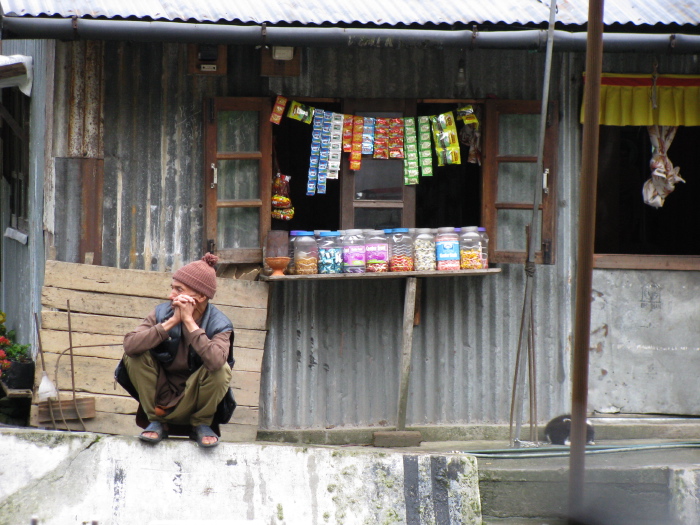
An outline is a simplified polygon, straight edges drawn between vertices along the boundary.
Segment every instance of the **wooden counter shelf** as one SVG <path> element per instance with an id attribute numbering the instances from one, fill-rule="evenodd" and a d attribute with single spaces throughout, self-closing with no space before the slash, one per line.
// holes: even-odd
<path id="1" fill-rule="evenodd" d="M 379 272 L 357 273 L 323 274 L 293 275 L 271 276 L 260 275 L 260 281 L 266 281 L 311 280 L 340 279 L 367 279 L 398 278 L 421 277 L 441 277 L 476 276 L 498 273 L 502 272 L 500 268 L 490 268 L 488 269 L 458 270 L 446 271 L 420 271 L 398 272 Z"/>
<path id="2" fill-rule="evenodd" d="M 457 277 L 482 276 L 501 272 L 500 268 L 444 271 L 426 271 L 330 274 L 291 275 L 271 276 L 260 275 L 260 280 L 267 282 L 339 279 L 357 279 L 361 280 L 402 278 L 406 280 L 401 342 L 401 364 L 396 427 L 396 431 L 380 432 L 374 432 L 374 445 L 384 447 L 393 446 L 397 447 L 418 445 L 422 439 L 419 431 L 406 431 L 406 417 L 411 361 L 413 334 L 413 327 L 418 324 L 417 307 L 417 298 L 420 297 L 419 288 L 421 278 L 430 277 Z"/>

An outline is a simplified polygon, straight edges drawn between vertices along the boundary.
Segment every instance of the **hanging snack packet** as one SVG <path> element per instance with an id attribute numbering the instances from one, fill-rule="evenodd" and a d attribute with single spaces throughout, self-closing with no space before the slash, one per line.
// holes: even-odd
<path id="1" fill-rule="evenodd" d="M 390 120 L 389 141 L 389 157 L 394 158 L 401 159 L 405 158 L 404 149 L 404 118 L 393 118 Z M 413 129 L 415 135 L 415 126 Z"/>
<path id="2" fill-rule="evenodd" d="M 343 150 L 344 114 L 334 113 L 332 114 L 331 133 L 330 146 L 328 179 L 338 179 L 338 174 L 339 176 L 341 154 Z"/>
<path id="3" fill-rule="evenodd" d="M 389 145 L 388 141 L 389 137 L 389 119 L 383 118 L 375 118 L 374 139 L 374 147 L 373 158 L 378 159 L 389 159 Z"/>
<path id="4" fill-rule="evenodd" d="M 307 106 L 296 101 L 292 101 L 288 110 L 287 117 L 296 120 L 298 120 L 307 124 L 312 124 L 313 114 L 314 108 Z"/>
<path id="5" fill-rule="evenodd" d="M 479 122 L 477 118 L 472 105 L 468 105 L 463 107 L 456 110 L 456 118 L 461 121 L 466 125 L 470 124 L 474 124 L 478 129 Z"/>
<path id="6" fill-rule="evenodd" d="M 361 160 L 363 144 L 363 139 L 364 121 L 363 117 L 353 117 L 353 126 L 351 147 L 350 160 L 350 170 L 358 171 L 361 167 Z"/>
<path id="7" fill-rule="evenodd" d="M 326 194 L 326 183 L 329 173 L 329 168 L 330 150 L 333 128 L 333 112 L 324 112 L 322 122 L 320 158 L 316 191 L 320 194 Z"/>
<path id="8" fill-rule="evenodd" d="M 272 188 L 272 207 L 277 208 L 286 209 L 291 207 L 291 200 L 289 197 L 289 182 L 291 177 L 277 172 L 273 179 Z"/>
<path id="9" fill-rule="evenodd" d="M 287 102 L 287 98 L 283 96 L 277 96 L 270 118 L 270 122 L 276 124 L 280 124 L 282 117 L 283 117 Z"/>
<path id="10" fill-rule="evenodd" d="M 343 115 L 343 123 L 342 140 L 343 152 L 351 152 L 352 141 L 353 133 L 353 115 Z"/>
<path id="11" fill-rule="evenodd" d="M 432 165 L 432 153 L 431 134 L 430 117 L 426 116 L 418 116 L 418 146 L 419 162 L 422 176 L 433 176 Z"/>
<path id="12" fill-rule="evenodd" d="M 287 221 L 292 219 L 294 215 L 294 207 L 286 209 L 273 209 L 271 213 L 273 219 L 283 220 Z"/>
<path id="13" fill-rule="evenodd" d="M 461 163 L 457 131 L 452 112 L 448 112 L 430 118 L 435 144 L 435 149 L 438 160 L 438 165 L 442 166 L 450 164 L 459 164 Z"/>
<path id="14" fill-rule="evenodd" d="M 371 117 L 367 117 L 363 119 L 362 147 L 362 154 L 368 155 L 372 155 L 374 150 L 375 130 L 375 119 Z"/>
<path id="15" fill-rule="evenodd" d="M 315 194 L 320 164 L 323 120 L 325 111 L 321 109 L 314 109 L 312 121 L 313 122 L 311 150 L 308 174 L 306 195 L 310 196 Z"/>

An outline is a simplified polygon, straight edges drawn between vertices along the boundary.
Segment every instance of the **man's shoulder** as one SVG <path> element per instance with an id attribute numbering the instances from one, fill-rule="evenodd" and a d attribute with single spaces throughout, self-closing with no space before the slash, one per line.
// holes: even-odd
<path id="1" fill-rule="evenodd" d="M 217 329 L 221 332 L 226 331 L 233 330 L 233 324 L 226 314 L 223 312 L 213 304 L 209 302 L 209 307 L 211 310 L 210 317 L 211 321 L 215 324 Z"/>

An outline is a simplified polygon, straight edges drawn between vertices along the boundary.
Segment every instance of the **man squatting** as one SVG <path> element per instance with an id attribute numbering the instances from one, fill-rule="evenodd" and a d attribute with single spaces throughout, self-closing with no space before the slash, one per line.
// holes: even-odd
<path id="1" fill-rule="evenodd" d="M 211 427 L 219 403 L 227 393 L 231 379 L 233 328 L 231 321 L 209 301 L 216 293 L 216 272 L 214 266 L 219 258 L 208 252 L 202 259 L 183 266 L 173 274 L 169 302 L 158 305 L 139 326 L 124 337 L 124 364 L 149 423 L 139 437 L 143 441 L 157 443 L 168 436 L 169 425 L 192 425 L 191 437 L 202 447 L 212 447 L 218 445 L 218 437 Z"/>

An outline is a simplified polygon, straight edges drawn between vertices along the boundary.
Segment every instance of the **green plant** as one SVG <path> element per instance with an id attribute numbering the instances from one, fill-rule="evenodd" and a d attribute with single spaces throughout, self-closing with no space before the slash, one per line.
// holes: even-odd
<path id="1" fill-rule="evenodd" d="M 15 335 L 15 331 L 7 331 L 5 325 L 6 316 L 4 312 L 0 312 L 0 372 L 4 375 L 7 370 L 11 367 L 12 362 L 30 362 L 32 359 L 30 351 L 31 345 L 28 344 L 22 345 L 14 341 Z"/>

